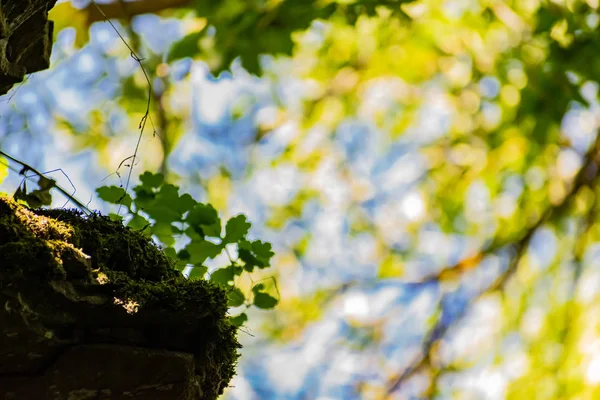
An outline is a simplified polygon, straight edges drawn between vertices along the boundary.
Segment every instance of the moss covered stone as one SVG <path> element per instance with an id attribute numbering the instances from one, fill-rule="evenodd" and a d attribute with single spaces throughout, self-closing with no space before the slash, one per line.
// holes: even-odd
<path id="1" fill-rule="evenodd" d="M 238 353 L 237 330 L 227 318 L 227 295 L 221 288 L 205 280 L 188 280 L 173 268 L 171 260 L 147 237 L 107 217 L 97 214 L 86 216 L 75 210 L 32 210 L 7 197 L 0 197 L 0 293 L 5 313 L 19 317 L 31 332 L 49 343 L 61 346 L 108 344 L 170 350 L 193 354 L 199 397 L 206 399 L 215 399 L 228 384 L 233 375 Z M 0 377 L 6 366 L 0 364 Z"/>

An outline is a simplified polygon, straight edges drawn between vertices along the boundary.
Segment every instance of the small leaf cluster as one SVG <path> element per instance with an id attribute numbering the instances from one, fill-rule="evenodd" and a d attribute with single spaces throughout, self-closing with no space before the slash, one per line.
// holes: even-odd
<path id="1" fill-rule="evenodd" d="M 100 199 L 127 209 L 127 216 L 109 214 L 112 218 L 126 220 L 129 227 L 152 237 L 163 246 L 165 254 L 173 260 L 175 267 L 182 271 L 191 267 L 188 279 L 205 279 L 208 269 L 205 264 L 206 260 L 215 258 L 225 251 L 229 258 L 229 264 L 212 272 L 208 278 L 229 291 L 229 307 L 254 306 L 263 309 L 271 309 L 278 303 L 278 299 L 270 295 L 263 283 L 254 284 L 250 293 L 246 294 L 234 284 L 242 274 L 250 274 L 257 269 L 264 269 L 270 266 L 270 260 L 274 254 L 270 243 L 259 240 L 250 240 L 246 237 L 252 225 L 242 213 L 227 220 L 223 229 L 221 219 L 212 205 L 199 202 L 186 193 L 181 195 L 177 186 L 165 182 L 163 175 L 144 172 L 140 177 L 140 183 L 133 188 L 133 197 L 120 186 L 109 186 L 99 187 L 96 191 Z M 247 320 L 247 314 L 243 313 L 231 319 L 233 323 L 239 326 Z M 238 259 L 231 258 L 227 245 L 237 246 Z M 178 239 L 187 239 L 187 244 L 178 251 L 174 248 Z"/>
<path id="2" fill-rule="evenodd" d="M 56 181 L 40 175 L 38 182 L 38 188 L 32 191 L 28 192 L 26 179 L 24 179 L 13 196 L 15 200 L 22 200 L 30 207 L 35 208 L 39 208 L 43 206 L 49 206 L 52 202 L 51 189 L 55 187 Z"/>

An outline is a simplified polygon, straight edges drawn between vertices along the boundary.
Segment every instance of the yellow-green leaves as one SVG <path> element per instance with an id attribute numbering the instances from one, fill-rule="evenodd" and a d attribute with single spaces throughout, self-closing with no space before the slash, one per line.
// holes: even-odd
<path id="1" fill-rule="evenodd" d="M 65 2 L 56 5 L 49 11 L 49 20 L 53 21 L 54 25 L 54 35 L 58 34 L 62 29 L 69 28 L 74 29 L 76 33 L 75 44 L 79 47 L 81 47 L 87 43 L 89 39 L 89 25 L 87 19 L 87 15 L 85 11 L 72 6 L 70 2 Z"/>
<path id="2" fill-rule="evenodd" d="M 216 62 L 208 62 L 216 76 L 222 71 L 230 68 L 232 61 L 239 57 L 244 68 L 250 73 L 261 74 L 262 70 L 259 61 L 259 56 L 265 54 L 291 54 L 294 43 L 292 39 L 293 32 L 306 29 L 315 19 L 329 17 L 337 8 L 335 3 L 317 2 L 313 1 L 303 2 L 288 0 L 273 2 L 256 2 L 237 0 L 225 0 L 218 2 L 203 0 L 197 0 L 195 6 L 197 17 L 206 20 L 208 26 L 214 27 L 214 34 L 209 37 L 206 29 L 190 33 L 172 46 L 168 59 L 170 61 L 186 57 L 209 59 L 212 52 L 217 52 Z"/>
<path id="3" fill-rule="evenodd" d="M 8 162 L 5 157 L 0 156 L 0 185 L 8 175 L 9 170 L 8 166 Z"/>

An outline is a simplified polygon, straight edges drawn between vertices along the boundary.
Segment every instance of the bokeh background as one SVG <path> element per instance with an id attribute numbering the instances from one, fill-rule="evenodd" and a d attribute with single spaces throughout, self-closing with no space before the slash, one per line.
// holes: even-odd
<path id="1" fill-rule="evenodd" d="M 96 197 L 96 187 L 123 184 L 140 132 L 138 128 L 148 100 L 148 80 L 152 83 L 150 116 L 134 167 L 134 177 L 146 170 L 160 172 L 195 198 L 212 203 L 223 215 L 246 214 L 253 225 L 251 234 L 272 242 L 276 253 L 271 267 L 256 278 L 276 276 L 281 297 L 275 311 L 253 310 L 239 337 L 244 346 L 236 377 L 224 399 L 600 399 L 600 229 L 597 199 L 600 57 L 599 0 L 244 1 L 240 0 L 199 1 L 110 23 L 92 18 L 95 7 L 86 0 L 60 1 L 50 14 L 56 25 L 51 69 L 32 75 L 0 99 L 0 149 L 49 174 L 65 188 L 76 187 L 75 196 L 95 210 L 116 211 Z M 18 167 L 2 159 L 0 191 L 14 192 L 22 180 Z M 141 57 L 147 78 L 124 41 Z M 60 208 L 66 200 L 55 194 L 54 205 Z M 212 269 L 224 260 L 209 260 Z"/>

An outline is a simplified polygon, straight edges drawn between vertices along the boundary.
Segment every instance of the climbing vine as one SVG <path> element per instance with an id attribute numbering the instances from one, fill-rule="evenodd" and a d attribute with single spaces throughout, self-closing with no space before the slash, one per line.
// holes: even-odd
<path id="1" fill-rule="evenodd" d="M 129 227 L 152 237 L 163 247 L 165 254 L 172 259 L 174 267 L 187 274 L 189 279 L 208 279 L 226 288 L 229 294 L 229 307 L 248 307 L 254 306 L 261 309 L 272 309 L 278 302 L 278 292 L 275 278 L 251 284 L 250 289 L 245 291 L 236 284 L 245 276 L 251 278 L 253 271 L 268 268 L 273 254 L 271 243 L 247 238 L 252 225 L 242 213 L 227 220 L 224 227 L 218 213 L 212 205 L 199 202 L 187 193 L 179 194 L 179 187 L 166 182 L 162 174 L 145 172 L 139 177 L 140 183 L 132 189 L 132 196 L 119 186 L 104 186 L 97 189 L 97 193 L 100 199 L 126 209 L 125 215 L 110 213 L 111 218 L 123 220 Z M 217 257 L 223 253 L 227 254 L 228 264 L 209 273 L 206 261 Z M 247 314 L 243 312 L 231 319 L 238 326 L 247 321 Z M 270 294 L 270 290 L 275 290 L 277 297 Z"/>

